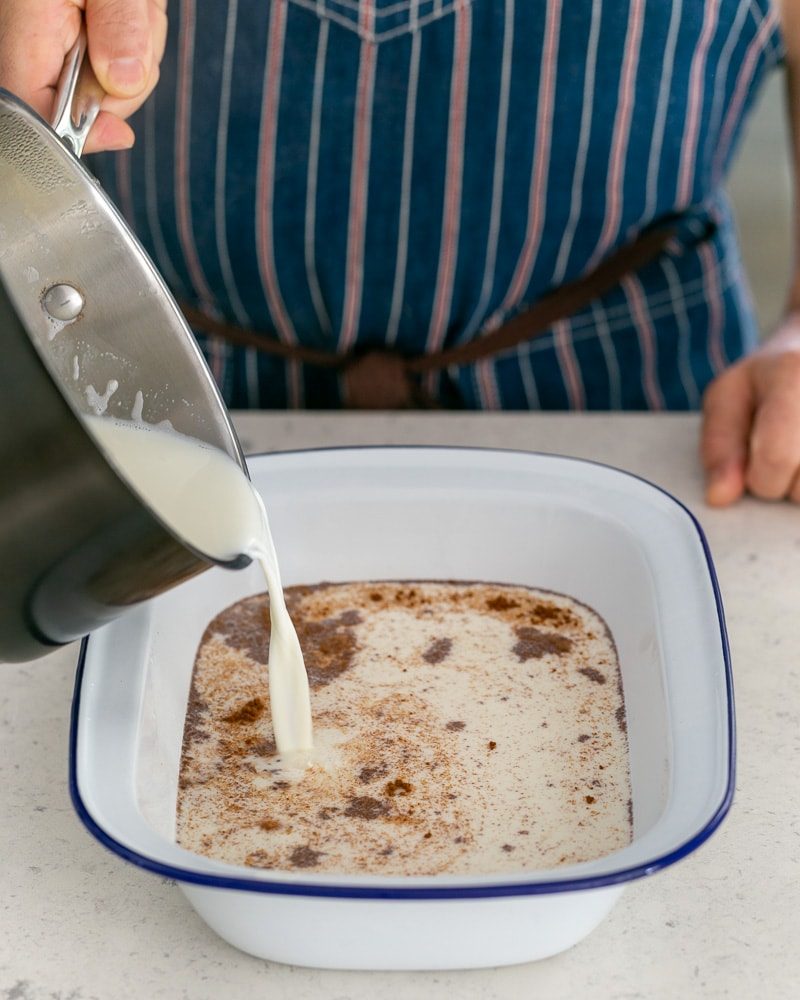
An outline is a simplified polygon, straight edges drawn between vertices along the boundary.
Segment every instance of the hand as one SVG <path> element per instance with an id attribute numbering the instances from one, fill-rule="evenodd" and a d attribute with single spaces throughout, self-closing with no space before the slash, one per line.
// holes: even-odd
<path id="1" fill-rule="evenodd" d="M 800 311 L 790 314 L 771 338 L 759 350 L 730 367 L 714 380 L 706 391 L 703 403 L 704 416 L 701 444 L 702 459 L 706 474 L 706 501 L 713 506 L 728 506 L 747 491 L 763 499 L 773 500 L 788 499 L 800 503 L 800 315 Z"/>
<path id="2" fill-rule="evenodd" d="M 89 57 L 96 76 L 108 95 L 102 102 L 101 110 L 86 143 L 85 152 L 129 148 L 134 142 L 134 133 L 124 120 L 140 107 L 156 85 L 166 38 L 166 0 L 0 0 L 0 85 L 17 95 L 46 119 L 50 119 L 56 85 L 65 57 L 77 38 L 84 9 L 86 20 Z"/>

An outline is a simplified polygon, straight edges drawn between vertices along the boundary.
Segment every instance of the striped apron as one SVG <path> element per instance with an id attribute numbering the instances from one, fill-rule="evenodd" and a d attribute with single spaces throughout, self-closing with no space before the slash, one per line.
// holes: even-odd
<path id="1" fill-rule="evenodd" d="M 175 0 L 159 88 L 133 121 L 138 140 L 132 152 L 95 157 L 93 166 L 177 296 L 210 316 L 288 343 L 337 353 L 387 348 L 411 356 L 441 351 L 496 329 L 558 286 L 577 280 L 645 231 L 673 219 L 676 233 L 660 256 L 573 315 L 559 319 L 539 337 L 478 361 L 427 374 L 425 390 L 439 405 L 483 409 L 692 409 L 715 374 L 755 344 L 756 328 L 723 182 L 760 81 L 784 57 L 778 17 L 768 0 L 275 0 Z M 343 401 L 338 372 L 232 345 L 219 337 L 197 334 L 227 403 L 234 407 L 333 408 Z"/>

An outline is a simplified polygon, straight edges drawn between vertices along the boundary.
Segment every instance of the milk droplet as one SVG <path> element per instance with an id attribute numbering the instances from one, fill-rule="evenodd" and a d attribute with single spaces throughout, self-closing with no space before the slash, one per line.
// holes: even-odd
<path id="1" fill-rule="evenodd" d="M 96 415 L 99 416 L 106 412 L 110 399 L 120 386 L 116 379 L 110 379 L 107 384 L 106 389 L 104 394 L 99 394 L 92 384 L 85 389 L 88 405 Z"/>
<path id="2" fill-rule="evenodd" d="M 77 381 L 80 376 L 80 371 L 79 360 L 77 355 L 73 356 L 72 370 L 72 374 L 73 380 Z"/>
<path id="3" fill-rule="evenodd" d="M 135 395 L 133 407 L 131 413 L 131 419 L 135 422 L 140 424 L 143 420 L 143 394 L 141 390 L 138 390 Z"/>
<path id="4" fill-rule="evenodd" d="M 69 325 L 68 323 L 57 319 L 49 318 L 48 342 L 52 342 L 56 336 L 65 326 Z"/>

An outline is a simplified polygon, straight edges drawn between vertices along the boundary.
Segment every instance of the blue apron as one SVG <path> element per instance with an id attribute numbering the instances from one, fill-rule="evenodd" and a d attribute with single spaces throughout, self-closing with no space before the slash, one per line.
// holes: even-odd
<path id="1" fill-rule="evenodd" d="M 427 376 L 426 390 L 445 405 L 487 409 L 694 409 L 711 377 L 754 345 L 756 329 L 723 183 L 745 119 L 765 73 L 784 57 L 778 19 L 770 0 L 265 0 L 172 2 L 169 39 L 157 91 L 132 121 L 138 140 L 132 152 L 95 157 L 94 166 L 177 296 L 215 317 L 284 341 L 337 352 L 386 347 L 411 355 L 437 351 L 494 329 L 551 290 L 589 271 L 616 249 L 665 219 L 678 217 L 677 234 L 660 257 L 575 315 L 560 320 L 542 336 L 490 358 Z M 227 403 L 235 407 L 328 408 L 342 405 L 338 374 L 198 335 Z"/>

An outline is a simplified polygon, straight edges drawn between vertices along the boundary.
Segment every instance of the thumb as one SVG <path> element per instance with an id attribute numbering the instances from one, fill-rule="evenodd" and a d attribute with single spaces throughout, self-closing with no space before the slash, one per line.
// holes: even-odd
<path id="1" fill-rule="evenodd" d="M 109 95 L 119 98 L 134 98 L 144 91 L 148 81 L 152 59 L 152 46 L 148 10 L 148 0 L 86 0 L 86 19 L 89 53 L 93 70 L 101 85 Z"/>
<path id="2" fill-rule="evenodd" d="M 732 367 L 712 382 L 705 394 L 703 402 L 703 424 L 701 438 L 701 452 L 703 465 L 706 472 L 706 501 L 713 506 L 726 506 L 739 498 L 744 493 L 749 436 L 754 410 L 753 392 L 748 364 L 744 362 Z"/>

